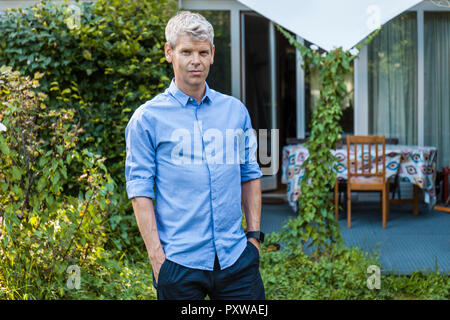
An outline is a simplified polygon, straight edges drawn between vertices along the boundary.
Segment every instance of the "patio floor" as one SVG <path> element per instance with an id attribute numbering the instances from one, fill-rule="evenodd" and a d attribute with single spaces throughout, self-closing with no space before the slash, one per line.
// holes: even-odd
<path id="1" fill-rule="evenodd" d="M 383 273 L 410 274 L 414 271 L 419 270 L 426 272 L 435 271 L 437 265 L 441 273 L 450 274 L 450 214 L 434 210 L 428 210 L 426 204 L 421 204 L 419 216 L 412 216 L 412 205 L 390 205 L 390 219 L 387 223 L 386 229 L 382 229 L 380 203 L 370 203 L 352 202 L 352 226 L 348 230 L 346 216 L 341 211 L 339 222 L 345 243 L 350 247 L 356 246 L 372 253 L 377 250 Z M 296 215 L 287 203 L 279 204 L 262 204 L 261 230 L 266 233 L 280 231 L 284 222 Z"/>

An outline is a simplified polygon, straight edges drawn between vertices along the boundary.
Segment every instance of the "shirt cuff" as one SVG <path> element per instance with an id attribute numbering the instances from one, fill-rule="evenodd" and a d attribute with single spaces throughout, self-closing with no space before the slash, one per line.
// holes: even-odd
<path id="1" fill-rule="evenodd" d="M 126 186 L 127 193 L 128 195 L 128 199 L 131 199 L 139 196 L 146 197 L 154 199 L 155 198 L 154 189 L 153 191 L 154 183 L 153 179 L 137 179 L 139 180 L 135 180 L 127 181 Z"/>
<path id="2" fill-rule="evenodd" d="M 258 163 L 250 163 L 248 164 L 240 164 L 241 174 L 241 183 L 244 182 L 262 177 L 262 173 L 261 171 Z"/>

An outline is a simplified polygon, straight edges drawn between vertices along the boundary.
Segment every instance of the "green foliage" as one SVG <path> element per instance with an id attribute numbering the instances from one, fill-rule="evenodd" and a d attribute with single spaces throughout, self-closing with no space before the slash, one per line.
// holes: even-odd
<path id="1" fill-rule="evenodd" d="M 12 72 L 11 67 L 1 67 L 0 72 L 0 118 L 7 129 L 0 133 L 0 183 L 1 187 L 0 210 L 1 223 L 0 228 L 0 284 L 5 285 L 6 290 L 0 292 L 5 298 L 55 298 L 64 296 L 63 283 L 66 277 L 65 271 L 69 265 L 88 266 L 95 262 L 95 258 L 105 242 L 106 211 L 114 191 L 114 181 L 110 178 L 102 159 L 88 151 L 75 149 L 78 138 L 78 127 L 71 125 L 74 115 L 72 110 L 62 109 L 58 111 L 49 109 L 42 101 L 46 95 L 33 91 L 39 87 L 38 79 L 43 75 L 37 73 L 34 79 L 23 77 L 17 72 Z M 71 178 L 68 174 L 67 167 L 73 161 L 84 173 L 79 177 L 80 191 L 77 197 L 64 194 L 63 185 Z"/>
<path id="2" fill-rule="evenodd" d="M 341 106 L 347 94 L 347 89 L 345 83 L 345 77 L 350 71 L 350 63 L 357 57 L 339 47 L 322 56 L 319 51 L 308 48 L 296 41 L 295 37 L 278 26 L 279 30 L 300 53 L 304 62 L 303 67 L 310 64 L 316 67 L 319 72 L 320 80 L 320 97 L 314 108 L 312 122 L 311 136 L 305 144 L 309 151 L 309 156 L 303 164 L 304 176 L 300 182 L 301 195 L 298 200 L 299 214 L 297 218 L 290 221 L 287 225 L 287 231 L 283 233 L 286 237 L 294 237 L 299 240 L 300 244 L 295 250 L 303 250 L 306 245 L 314 248 L 314 254 L 318 255 L 331 249 L 334 244 L 342 244 L 339 226 L 334 216 L 334 205 L 330 197 L 337 175 L 335 165 L 337 161 L 329 150 L 334 149 L 342 131 L 339 122 L 342 115 Z M 357 47 L 359 50 L 365 43 Z"/>
<path id="3" fill-rule="evenodd" d="M 384 277 L 384 286 L 394 295 L 395 299 L 405 299 L 409 300 L 414 299 L 423 299 L 446 300 L 450 299 L 450 279 L 448 275 L 442 274 L 438 271 L 426 274 L 421 271 L 416 271 L 409 276 L 398 276 L 392 275 Z"/>
<path id="4" fill-rule="evenodd" d="M 80 289 L 66 290 L 67 298 L 74 299 L 81 299 L 130 300 L 156 300 L 156 291 L 152 284 L 152 272 L 151 265 L 147 256 L 140 256 L 138 261 L 133 261 L 132 257 L 126 257 L 122 253 L 117 260 L 117 255 L 105 250 L 100 253 L 96 268 L 82 269 L 81 276 Z"/>
<path id="5" fill-rule="evenodd" d="M 44 103 L 50 108 L 58 111 L 70 106 L 73 111 L 73 123 L 81 130 L 77 144 L 78 149 L 88 149 L 105 158 L 104 164 L 115 181 L 119 198 L 116 206 L 110 208 L 110 245 L 119 250 L 135 245 L 142 250 L 143 244 L 125 190 L 125 179 L 123 171 L 125 158 L 124 129 L 131 115 L 137 107 L 163 90 L 170 83 L 171 67 L 164 59 L 164 31 L 168 18 L 174 14 L 177 4 L 176 0 L 99 0 L 94 3 L 77 3 L 78 9 L 74 11 L 67 1 L 59 5 L 45 1 L 30 8 L 11 10 L 0 19 L 0 65 L 13 66 L 24 75 L 32 75 L 38 72 L 43 74 L 40 89 L 46 96 Z M 67 179 L 65 188 L 66 193 L 76 197 L 79 191 L 79 184 Z M 79 176 L 82 172 L 74 163 L 67 167 L 68 176 Z"/>
<path id="6" fill-rule="evenodd" d="M 356 248 L 334 247 L 326 254 L 314 258 L 302 252 L 296 253 L 297 241 L 293 240 L 285 244 L 281 251 L 266 251 L 269 243 L 279 243 L 281 236 L 280 232 L 268 235 L 266 245 L 262 245 L 260 264 L 260 268 L 266 292 L 267 299 L 307 300 L 312 299 L 328 300 L 379 299 L 450 299 L 449 291 L 450 285 L 449 277 L 436 271 L 428 274 L 416 272 L 409 276 L 385 275 L 381 273 L 380 282 L 380 289 L 368 289 L 367 280 L 372 274 L 367 272 L 367 268 L 372 265 L 381 266 L 375 255 L 371 255 Z"/>
<path id="7" fill-rule="evenodd" d="M 86 120 L 90 121 L 91 128 L 84 126 L 94 139 L 99 152 L 108 158 L 107 163 L 112 175 L 116 175 L 120 182 L 124 182 L 123 172 L 125 151 L 124 130 L 131 114 L 140 104 L 152 98 L 163 90 L 170 83 L 171 66 L 164 59 L 164 32 L 167 21 L 176 7 L 176 1 L 164 0 L 143 1 L 139 0 L 102 0 L 97 1 L 92 11 L 93 19 L 81 24 L 81 28 L 72 30 L 72 35 L 80 42 L 79 49 L 83 54 L 83 60 L 89 67 L 85 70 L 91 70 L 91 75 L 82 96 L 93 106 L 85 111 Z"/>

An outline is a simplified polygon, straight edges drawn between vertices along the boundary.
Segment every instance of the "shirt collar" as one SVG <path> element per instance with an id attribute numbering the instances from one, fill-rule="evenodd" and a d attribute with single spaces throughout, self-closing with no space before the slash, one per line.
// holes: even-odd
<path id="1" fill-rule="evenodd" d="M 177 87 L 175 83 L 174 79 L 172 79 L 169 89 L 170 94 L 178 101 L 180 102 L 183 107 L 184 107 L 189 103 L 192 101 L 195 101 L 195 99 L 186 94 Z M 213 92 L 205 81 L 205 93 L 201 101 L 202 103 L 207 101 L 208 100 L 212 102 Z"/>

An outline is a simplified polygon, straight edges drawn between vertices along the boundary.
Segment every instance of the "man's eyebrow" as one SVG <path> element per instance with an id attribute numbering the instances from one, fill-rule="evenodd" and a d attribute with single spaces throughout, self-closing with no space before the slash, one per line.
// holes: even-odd
<path id="1" fill-rule="evenodd" d="M 194 50 L 193 48 L 189 47 L 180 47 L 180 49 L 178 49 L 182 52 L 184 51 L 188 51 L 190 52 Z M 204 48 L 197 50 L 200 52 L 211 52 L 211 50 L 208 46 L 208 48 Z"/>

